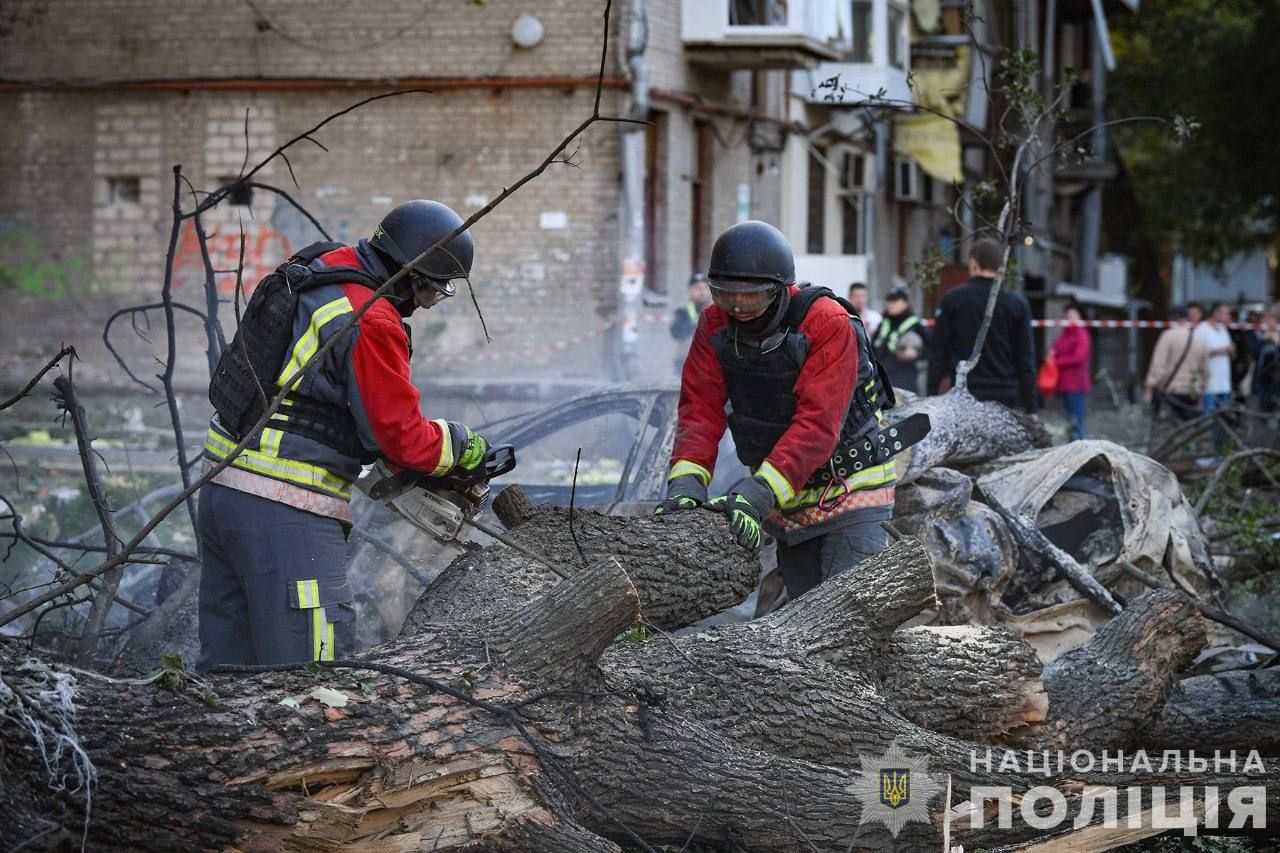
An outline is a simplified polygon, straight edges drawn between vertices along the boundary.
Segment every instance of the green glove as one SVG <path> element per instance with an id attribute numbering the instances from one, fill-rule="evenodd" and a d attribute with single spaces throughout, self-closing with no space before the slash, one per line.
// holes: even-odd
<path id="1" fill-rule="evenodd" d="M 692 474 L 684 474 L 668 480 L 667 498 L 655 508 L 655 515 L 660 515 L 676 511 L 693 509 L 702 505 L 707 500 L 706 487 L 698 477 Z"/>
<path id="2" fill-rule="evenodd" d="M 761 519 L 776 506 L 773 492 L 763 479 L 754 476 L 741 479 L 731 487 L 727 495 L 709 501 L 708 507 L 728 513 L 730 523 L 730 529 L 736 543 L 754 554 L 759 548 L 763 539 Z"/>
<path id="3" fill-rule="evenodd" d="M 470 472 L 483 463 L 489 444 L 485 438 L 464 425 L 454 422 L 448 422 L 451 443 L 455 459 L 453 470 L 460 470 Z"/>

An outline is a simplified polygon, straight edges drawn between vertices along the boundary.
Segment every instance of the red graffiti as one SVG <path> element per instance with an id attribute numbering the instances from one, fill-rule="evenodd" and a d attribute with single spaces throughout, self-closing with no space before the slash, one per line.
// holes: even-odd
<path id="1" fill-rule="evenodd" d="M 243 295 L 249 295 L 260 279 L 276 268 L 290 253 L 290 247 L 285 237 L 269 225 L 249 223 L 244 226 L 244 244 L 243 269 L 240 277 Z M 219 294 L 229 297 L 234 293 L 241 252 L 241 228 L 234 226 L 207 231 L 206 243 Z M 205 283 L 205 268 L 194 226 L 188 221 L 183 226 L 174 261 L 174 289 L 190 287 L 203 288 Z"/>

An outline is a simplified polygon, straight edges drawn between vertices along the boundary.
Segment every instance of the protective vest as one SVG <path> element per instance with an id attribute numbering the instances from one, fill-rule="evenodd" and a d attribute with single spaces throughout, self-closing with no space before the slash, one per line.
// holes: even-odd
<path id="1" fill-rule="evenodd" d="M 849 455 L 846 450 L 856 440 L 877 428 L 880 410 L 892 407 L 896 401 L 891 387 L 873 353 L 866 330 L 852 305 L 824 287 L 802 286 L 792 297 L 776 333 L 758 340 L 739 335 L 733 321 L 713 335 L 711 342 L 721 367 L 732 411 L 727 420 L 740 460 L 753 471 L 760 466 L 789 427 L 797 406 L 794 389 L 809 351 L 810 343 L 800 327 L 811 306 L 821 297 L 834 298 L 848 312 L 858 346 L 858 375 L 833 458 L 808 479 L 803 489 L 822 488 L 837 475 L 843 477 L 853 472 L 841 472 L 833 462 Z"/>
<path id="2" fill-rule="evenodd" d="M 285 371 L 300 294 L 307 289 L 334 284 L 357 283 L 376 290 L 382 283 L 361 269 L 341 267 L 316 270 L 309 265 L 322 254 L 342 247 L 342 243 L 322 242 L 305 247 L 261 280 L 248 301 L 234 339 L 223 351 L 210 384 L 209 397 L 217 412 L 222 426 L 238 442 L 266 411 L 267 403 L 289 379 Z M 307 437 L 367 464 L 377 458 L 359 442 L 355 419 L 348 408 L 290 392 L 285 399 L 288 417 L 272 417 L 273 428 Z"/>
<path id="3" fill-rule="evenodd" d="M 892 354 L 896 352 L 899 339 L 901 335 L 921 324 L 920 318 L 913 314 L 904 321 L 890 329 L 892 322 L 890 318 L 886 316 L 878 327 L 874 342 L 874 346 L 878 354 L 881 353 Z"/>

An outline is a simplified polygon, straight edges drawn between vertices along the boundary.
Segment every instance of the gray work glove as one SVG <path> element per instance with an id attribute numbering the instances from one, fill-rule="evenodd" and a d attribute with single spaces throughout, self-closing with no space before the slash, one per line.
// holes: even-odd
<path id="1" fill-rule="evenodd" d="M 655 515 L 660 515 L 676 511 L 692 509 L 699 507 L 707 501 L 707 488 L 695 474 L 684 474 L 668 480 L 667 497 L 655 508 Z"/>

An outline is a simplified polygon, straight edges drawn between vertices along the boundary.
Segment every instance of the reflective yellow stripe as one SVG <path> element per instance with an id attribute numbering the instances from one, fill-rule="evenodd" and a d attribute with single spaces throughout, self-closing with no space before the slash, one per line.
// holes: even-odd
<path id="1" fill-rule="evenodd" d="M 304 486 L 347 500 L 351 499 L 352 483 L 331 473 L 322 467 L 279 457 L 261 451 L 246 448 L 232 463 L 234 467 Z M 203 448 L 218 460 L 226 459 L 237 444 L 210 427 Z"/>
<path id="2" fill-rule="evenodd" d="M 668 481 L 680 476 L 689 475 L 695 475 L 704 486 L 710 485 L 711 477 L 711 473 L 704 467 L 688 460 L 678 460 L 671 467 L 668 477 Z"/>
<path id="3" fill-rule="evenodd" d="M 447 421 L 442 419 L 433 420 L 440 428 L 442 432 L 442 437 L 440 457 L 437 467 L 431 472 L 431 476 L 442 476 L 455 466 L 451 431 Z"/>
<path id="4" fill-rule="evenodd" d="M 277 386 L 284 387 L 296 373 L 302 370 L 318 348 L 319 344 L 320 329 L 334 318 L 353 311 L 350 303 L 345 295 L 322 306 L 312 313 L 308 329 L 295 344 L 290 358 L 277 380 Z"/>
<path id="5" fill-rule="evenodd" d="M 783 506 L 795 497 L 795 491 L 785 476 L 766 460 L 755 473 L 767 482 L 774 494 L 779 506 Z"/>
<path id="6" fill-rule="evenodd" d="M 313 650 L 311 660 L 321 660 L 324 652 L 323 642 L 324 634 L 324 608 L 315 606 L 312 610 L 312 625 L 311 629 Z"/>
<path id="7" fill-rule="evenodd" d="M 896 481 L 896 468 L 894 462 L 891 460 L 880 465 L 872 467 L 845 478 L 849 491 L 863 490 L 885 486 Z M 793 509 L 817 504 L 826 492 L 827 499 L 831 500 L 845 494 L 846 488 L 837 480 L 828 491 L 825 487 L 804 490 L 796 494 L 792 500 L 780 505 L 783 509 Z"/>
<path id="8" fill-rule="evenodd" d="M 335 656 L 335 647 L 334 624 L 326 619 L 325 624 L 324 651 L 324 660 L 334 660 Z M 321 608 L 322 614 L 325 614 L 325 609 Z"/>
<path id="9" fill-rule="evenodd" d="M 298 600 L 298 607 L 305 609 L 313 608 L 319 606 L 320 602 L 319 588 L 317 579 L 310 579 L 308 580 L 300 580 L 295 582 Z"/>
<path id="10" fill-rule="evenodd" d="M 261 435 L 260 442 L 261 453 L 273 457 L 279 458 L 279 454 L 280 444 L 284 434 L 281 430 L 270 428 L 264 428 Z"/>

